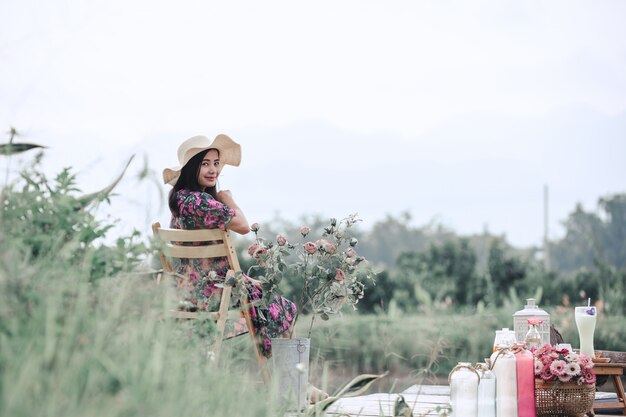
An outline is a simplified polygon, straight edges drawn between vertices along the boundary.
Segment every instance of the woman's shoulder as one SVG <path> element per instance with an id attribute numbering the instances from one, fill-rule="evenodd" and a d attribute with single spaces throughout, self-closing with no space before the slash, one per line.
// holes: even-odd
<path id="1" fill-rule="evenodd" d="M 186 189 L 181 189 L 176 192 L 175 196 L 179 201 L 183 201 L 192 198 L 198 200 L 215 200 L 212 195 L 203 191 L 198 191 Z"/>
<path id="2" fill-rule="evenodd" d="M 203 191 L 197 191 L 186 189 L 182 189 L 177 192 L 175 197 L 178 205 L 184 211 L 185 208 L 194 209 L 198 209 L 203 211 L 212 210 L 223 210 L 227 207 L 222 203 L 214 198 L 211 194 Z"/>

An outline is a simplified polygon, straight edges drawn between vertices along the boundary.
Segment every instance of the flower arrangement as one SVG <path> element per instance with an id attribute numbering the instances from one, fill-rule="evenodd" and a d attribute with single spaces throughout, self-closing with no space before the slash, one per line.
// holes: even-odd
<path id="1" fill-rule="evenodd" d="M 259 236 L 260 226 L 255 222 L 250 228 L 255 234 L 255 241 L 248 247 L 248 253 L 257 263 L 250 268 L 254 272 L 264 291 L 264 302 L 270 301 L 271 293 L 282 294 L 280 286 L 283 279 L 299 279 L 302 288 L 299 300 L 297 300 L 298 312 L 309 311 L 312 315 L 311 326 L 309 330 L 309 337 L 315 319 L 318 314 L 322 320 L 329 320 L 329 315 L 338 313 L 344 306 L 349 305 L 356 309 L 356 305 L 364 295 L 366 281 L 374 281 L 375 273 L 365 258 L 357 253 L 358 240 L 350 233 L 352 228 L 360 219 L 354 214 L 339 221 L 332 219 L 319 238 L 312 237 L 310 228 L 306 226 L 300 228 L 301 241 L 297 243 L 282 235 L 277 235 L 274 242 Z"/>
<path id="2" fill-rule="evenodd" d="M 596 380 L 596 376 L 593 370 L 593 360 L 586 354 L 578 354 L 567 349 L 557 349 L 548 344 L 544 344 L 543 346 L 531 349 L 534 356 L 535 372 L 535 376 L 545 381 L 576 382 L 579 384 L 595 384 Z"/>

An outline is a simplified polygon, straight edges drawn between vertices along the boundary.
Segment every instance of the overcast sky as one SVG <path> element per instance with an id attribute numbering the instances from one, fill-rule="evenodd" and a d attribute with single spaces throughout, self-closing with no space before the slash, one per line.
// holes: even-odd
<path id="1" fill-rule="evenodd" d="M 42 169 L 53 174 L 64 166 L 73 166 L 86 193 L 107 185 L 133 153 L 137 155 L 111 206 L 101 208 L 103 214 L 122 219 L 120 228 L 136 227 L 147 233 L 152 220 L 169 221 L 160 193 L 169 188 L 136 182 L 145 157 L 159 178 L 163 167 L 177 165 L 176 150 L 181 141 L 193 135 L 227 133 L 243 146 L 243 159 L 240 168 L 225 167 L 220 186 L 231 190 L 251 221 L 267 221 L 276 216 L 294 220 L 306 213 L 337 217 L 358 211 L 367 226 L 387 216 L 410 212 L 415 226 L 438 221 L 463 234 L 488 231 L 504 235 L 515 245 L 539 245 L 543 235 L 543 186 L 550 189 L 550 237 L 557 238 L 564 232 L 559 224 L 579 202 L 592 211 L 599 197 L 626 190 L 626 1 L 415 0 L 407 1 L 247 1 L 243 2 L 126 0 L 0 0 L 0 128 L 3 133 L 13 125 L 24 135 L 18 140 L 48 145 Z M 28 161 L 28 154 L 11 160 L 11 171 Z M 2 158 L 0 165 L 3 173 L 8 159 Z"/>

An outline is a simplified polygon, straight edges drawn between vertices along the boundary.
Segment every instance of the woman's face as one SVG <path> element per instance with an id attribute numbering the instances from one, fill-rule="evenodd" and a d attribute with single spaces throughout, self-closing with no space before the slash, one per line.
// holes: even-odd
<path id="1" fill-rule="evenodd" d="M 220 164 L 219 153 L 217 150 L 211 149 L 205 154 L 201 163 L 197 179 L 198 183 L 203 189 L 209 187 L 213 187 L 217 184 L 217 179 L 222 169 L 222 165 Z"/>

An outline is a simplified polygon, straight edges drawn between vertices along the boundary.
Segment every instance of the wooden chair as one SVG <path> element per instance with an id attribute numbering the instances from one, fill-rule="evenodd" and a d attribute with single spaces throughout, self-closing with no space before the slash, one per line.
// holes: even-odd
<path id="1" fill-rule="evenodd" d="M 157 222 L 152 225 L 153 233 L 160 245 L 160 258 L 165 276 L 173 276 L 172 258 L 193 259 L 208 259 L 220 257 L 227 257 L 231 271 L 236 272 L 241 271 L 240 265 L 229 235 L 228 231 L 216 229 L 183 230 L 179 229 L 163 228 Z M 226 322 L 229 316 L 230 301 L 232 293 L 232 287 L 225 284 L 222 291 L 218 312 L 172 310 L 172 315 L 178 319 L 187 319 L 210 318 L 216 320 L 218 333 L 213 350 L 216 362 L 219 358 Z M 236 316 L 244 318 L 257 359 L 262 368 L 264 378 L 267 380 L 266 358 L 260 352 L 249 312 L 248 298 L 242 295 L 241 302 L 241 309 Z M 194 242 L 194 246 L 183 244 Z"/>

